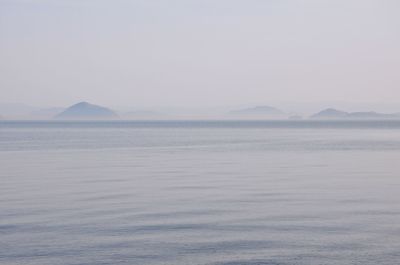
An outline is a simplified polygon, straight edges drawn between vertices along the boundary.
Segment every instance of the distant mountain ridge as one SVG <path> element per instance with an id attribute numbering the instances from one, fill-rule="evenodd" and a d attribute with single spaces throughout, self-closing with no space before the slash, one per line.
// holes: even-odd
<path id="1" fill-rule="evenodd" d="M 137 111 L 132 111 L 121 114 L 121 118 L 124 119 L 133 119 L 133 120 L 137 119 L 141 120 L 152 119 L 158 119 L 166 116 L 161 113 L 153 111 L 143 110 L 135 110 Z"/>
<path id="2" fill-rule="evenodd" d="M 286 116 L 286 114 L 282 111 L 274 107 L 268 106 L 257 106 L 255 107 L 242 109 L 229 112 L 229 116 L 246 117 L 269 118 L 280 118 Z"/>
<path id="3" fill-rule="evenodd" d="M 35 107 L 19 103 L 0 103 L 0 120 L 42 120 L 55 119 L 78 120 L 108 120 L 117 118 L 123 120 L 147 120 L 202 119 L 235 119 L 239 120 L 243 119 L 264 120 L 299 120 L 303 119 L 328 120 L 332 119 L 361 120 L 400 120 L 400 112 L 394 114 L 395 108 L 388 108 L 387 111 L 393 111 L 393 113 L 382 113 L 374 111 L 362 111 L 350 112 L 332 108 L 324 109 L 312 115 L 305 114 L 304 116 L 293 110 L 286 112 L 274 107 L 266 105 L 262 105 L 228 111 L 224 108 L 214 109 L 208 109 L 194 110 L 189 108 L 185 109 L 165 109 L 161 112 L 152 111 L 151 109 L 128 111 L 127 110 L 116 112 L 106 107 L 92 104 L 87 102 L 80 102 L 67 108 L 61 107 L 49 107 L 45 108 Z M 309 110 L 304 113 L 309 113 Z"/>
<path id="4" fill-rule="evenodd" d="M 387 114 L 370 111 L 371 112 L 347 112 L 331 108 L 330 108 L 323 110 L 315 114 L 310 117 L 312 119 L 400 119 L 400 115 L 399 113 Z"/>
<path id="5" fill-rule="evenodd" d="M 31 117 L 35 119 L 50 119 L 54 117 L 56 115 L 64 111 L 66 109 L 64 108 L 57 107 L 53 107 L 51 108 L 46 108 L 40 109 L 33 111 L 30 113 L 30 117 Z"/>
<path id="6" fill-rule="evenodd" d="M 327 108 L 329 109 L 325 109 L 311 116 L 310 118 L 317 119 L 321 118 L 322 119 L 332 119 L 343 118 L 347 117 L 349 113 L 347 112 L 331 108 Z"/>
<path id="7" fill-rule="evenodd" d="M 24 104 L 20 103 L 0 103 L 0 112 L 3 117 L 7 117 L 7 119 L 24 119 L 29 118 L 29 114 L 33 111 L 37 110 L 38 108 Z"/>
<path id="8" fill-rule="evenodd" d="M 77 120 L 86 119 L 86 120 L 93 119 L 114 119 L 118 117 L 118 116 L 115 112 L 108 108 L 88 103 L 89 102 L 81 102 L 76 104 L 69 107 L 54 117 L 56 119 L 68 119 L 72 120 L 77 119 Z"/>

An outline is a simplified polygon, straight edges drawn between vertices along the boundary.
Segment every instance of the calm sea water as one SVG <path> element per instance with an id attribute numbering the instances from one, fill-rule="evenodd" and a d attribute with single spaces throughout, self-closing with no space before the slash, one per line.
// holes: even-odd
<path id="1" fill-rule="evenodd" d="M 2 121 L 0 125 L 0 264 L 53 265 L 113 264 L 198 265 L 285 265 L 400 264 L 400 122 L 391 121 L 327 122 L 310 121 L 240 122 L 236 121 L 122 122 L 22 122 Z"/>

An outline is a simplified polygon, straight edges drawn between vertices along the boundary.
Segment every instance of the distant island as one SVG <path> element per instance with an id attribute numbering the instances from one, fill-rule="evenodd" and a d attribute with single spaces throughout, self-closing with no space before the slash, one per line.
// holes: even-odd
<path id="1" fill-rule="evenodd" d="M 304 118 L 300 115 L 292 115 L 291 117 L 290 115 L 288 119 L 291 120 L 301 120 Z"/>
<path id="2" fill-rule="evenodd" d="M 34 119 L 50 119 L 56 115 L 64 111 L 66 109 L 64 108 L 57 107 L 54 107 L 50 108 L 43 108 L 35 110 L 30 112 L 29 116 Z"/>
<path id="3" fill-rule="evenodd" d="M 400 113 L 387 114 L 370 111 L 371 112 L 347 112 L 330 108 L 323 110 L 315 114 L 310 117 L 312 119 L 400 119 Z"/>
<path id="4" fill-rule="evenodd" d="M 132 111 L 120 114 L 122 119 L 135 120 L 147 120 L 147 119 L 151 120 L 165 118 L 164 115 L 158 112 L 145 110 L 135 110 L 137 111 Z"/>
<path id="5" fill-rule="evenodd" d="M 373 111 L 359 111 L 351 112 L 333 108 L 326 108 L 314 114 L 297 112 L 296 110 L 292 110 L 288 111 L 267 105 L 251 106 L 247 108 L 239 108 L 228 111 L 221 108 L 208 109 L 204 107 L 201 109 L 181 108 L 183 109 L 165 109 L 161 112 L 155 111 L 151 109 L 128 109 L 116 111 L 106 107 L 85 102 L 80 102 L 67 108 L 62 106 L 54 107 L 43 107 L 26 105 L 22 103 L 0 103 L 0 120 L 47 120 L 51 119 L 60 120 L 110 120 L 114 119 L 127 120 L 176 120 L 189 119 L 236 120 L 290 120 L 294 121 L 305 120 L 372 120 L 400 120 L 400 112 L 396 113 L 384 113 Z"/>
<path id="6" fill-rule="evenodd" d="M 274 107 L 268 106 L 257 106 L 255 107 L 238 110 L 232 111 L 228 113 L 230 117 L 247 118 L 265 118 L 274 119 L 285 118 L 288 116 L 284 112 Z"/>
<path id="7" fill-rule="evenodd" d="M 76 104 L 69 107 L 54 117 L 56 119 L 79 120 L 88 120 L 92 119 L 97 120 L 103 120 L 114 119 L 118 117 L 118 116 L 115 112 L 108 108 L 88 103 L 89 102 L 81 102 Z"/>

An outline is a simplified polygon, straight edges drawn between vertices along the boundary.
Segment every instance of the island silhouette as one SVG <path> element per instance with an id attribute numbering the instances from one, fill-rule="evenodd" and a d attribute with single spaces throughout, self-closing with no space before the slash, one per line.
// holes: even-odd
<path id="1" fill-rule="evenodd" d="M 102 106 L 91 104 L 87 102 L 80 102 L 69 107 L 54 117 L 56 119 L 79 120 L 106 120 L 118 118 L 118 115 L 112 110 L 108 108 Z"/>
<path id="2" fill-rule="evenodd" d="M 332 108 L 328 108 L 328 109 L 323 110 L 309 117 L 312 119 L 400 119 L 400 114 L 398 113 L 390 113 L 390 114 L 374 112 L 375 111 L 361 112 L 348 112 Z"/>

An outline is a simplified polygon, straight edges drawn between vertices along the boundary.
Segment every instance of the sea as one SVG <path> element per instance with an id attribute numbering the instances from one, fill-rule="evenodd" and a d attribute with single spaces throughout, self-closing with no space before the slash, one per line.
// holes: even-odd
<path id="1" fill-rule="evenodd" d="M 400 265 L 400 121 L 214 121 L 0 121 L 0 265 L 269 265 Z"/>

